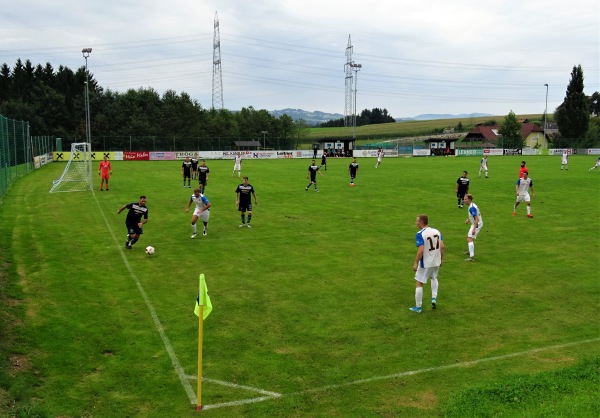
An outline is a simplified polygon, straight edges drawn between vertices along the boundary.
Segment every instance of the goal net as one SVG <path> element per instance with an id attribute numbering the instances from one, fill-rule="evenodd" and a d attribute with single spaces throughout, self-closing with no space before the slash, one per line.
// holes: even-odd
<path id="1" fill-rule="evenodd" d="M 92 176 L 92 166 L 91 143 L 73 143 L 71 146 L 71 151 L 69 160 L 60 178 L 53 181 L 53 185 L 49 192 L 64 192 L 85 191 L 93 189 Z"/>

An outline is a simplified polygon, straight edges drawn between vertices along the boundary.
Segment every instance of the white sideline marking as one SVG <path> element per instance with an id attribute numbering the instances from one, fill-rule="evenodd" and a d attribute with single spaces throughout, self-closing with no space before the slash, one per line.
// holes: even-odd
<path id="1" fill-rule="evenodd" d="M 225 386 L 230 387 L 248 390 L 248 391 L 252 391 L 266 395 L 270 397 L 278 397 L 282 396 L 281 394 L 274 392 L 264 390 L 257 388 L 233 383 L 214 379 L 207 378 L 203 377 L 202 382 L 214 383 Z M 197 380 L 197 376 L 193 376 L 187 375 L 186 378 L 192 380 Z"/>
<path id="2" fill-rule="evenodd" d="M 328 390 L 335 389 L 383 380 L 388 380 L 425 373 L 445 370 L 476 365 L 487 362 L 497 361 L 524 355 L 534 354 L 539 352 L 562 348 L 600 341 L 600 337 L 587 340 L 544 347 L 487 358 L 442 366 L 415 370 L 397 373 L 383 376 L 379 376 L 338 384 L 329 385 L 317 388 L 285 394 L 278 394 L 278 396 L 269 396 L 246 399 L 235 401 L 215 404 L 203 405 L 203 409 L 213 409 L 255 403 L 277 398 L 302 395 L 312 393 L 323 392 Z M 238 386 L 231 383 L 230 386 Z M 206 379 L 208 382 L 213 380 Z M 212 381 L 216 383 L 220 381 Z"/>
<path id="3" fill-rule="evenodd" d="M 118 248 L 125 265 L 142 296 L 145 303 L 150 312 L 155 325 L 163 342 L 177 374 L 192 404 L 196 404 L 196 396 L 191 386 L 185 376 L 185 374 L 175 353 L 168 337 L 164 331 L 164 328 L 157 315 L 156 311 L 146 293 L 137 276 L 133 270 L 126 257 L 122 247 L 119 242 L 106 217 L 98 200 L 94 191 L 92 193 L 107 227 L 112 237 Z"/>

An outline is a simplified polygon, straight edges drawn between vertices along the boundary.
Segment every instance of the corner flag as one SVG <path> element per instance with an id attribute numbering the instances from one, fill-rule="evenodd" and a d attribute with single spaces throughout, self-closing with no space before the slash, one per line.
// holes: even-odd
<path id="1" fill-rule="evenodd" d="M 194 314 L 199 317 L 200 307 L 201 304 L 204 308 L 203 309 L 203 318 L 201 319 L 206 319 L 212 311 L 212 304 L 208 293 L 206 284 L 204 274 L 200 274 L 199 281 L 199 290 L 195 305 Z"/>
<path id="2" fill-rule="evenodd" d="M 203 322 L 212 311 L 212 304 L 206 286 L 204 274 L 200 274 L 199 279 L 199 289 L 194 311 L 195 315 L 198 316 L 198 372 L 197 377 L 198 381 L 197 388 L 197 397 L 196 401 L 197 405 L 197 411 L 202 409 L 201 399 L 202 389 L 202 359 L 203 337 Z"/>

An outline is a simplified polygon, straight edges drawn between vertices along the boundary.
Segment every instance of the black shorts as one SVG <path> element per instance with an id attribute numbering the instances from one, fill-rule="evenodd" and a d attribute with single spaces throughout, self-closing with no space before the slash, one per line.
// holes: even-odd
<path id="1" fill-rule="evenodd" d="M 251 202 L 245 203 L 240 202 L 238 206 L 238 211 L 244 212 L 249 211 L 251 212 L 252 210 L 252 206 Z"/>
<path id="2" fill-rule="evenodd" d="M 141 228 L 136 224 L 130 225 L 132 224 L 126 224 L 127 229 L 129 234 L 134 234 L 139 235 L 143 234 L 143 228 Z"/>
<path id="3" fill-rule="evenodd" d="M 199 186 L 200 185 L 206 186 L 207 184 L 207 179 L 199 179 L 198 184 L 199 182 Z"/>

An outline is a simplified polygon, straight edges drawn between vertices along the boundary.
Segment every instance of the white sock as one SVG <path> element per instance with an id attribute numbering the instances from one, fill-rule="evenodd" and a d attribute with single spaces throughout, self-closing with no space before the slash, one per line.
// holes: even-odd
<path id="1" fill-rule="evenodd" d="M 474 257 L 474 242 L 468 242 L 468 246 L 469 252 L 470 257 Z"/>
<path id="2" fill-rule="evenodd" d="M 417 308 L 422 306 L 423 288 L 421 287 L 417 287 L 415 293 L 415 298 Z"/>
<path id="3" fill-rule="evenodd" d="M 438 280 L 436 279 L 431 279 L 431 286 L 432 294 L 432 298 L 436 298 L 437 297 L 438 287 Z"/>
<path id="4" fill-rule="evenodd" d="M 197 232 L 197 228 L 196 224 L 192 224 L 192 229 L 194 234 L 198 233 Z"/>
<path id="5" fill-rule="evenodd" d="M 529 215 L 531 212 L 531 207 L 529 206 L 527 206 L 527 214 Z"/>

